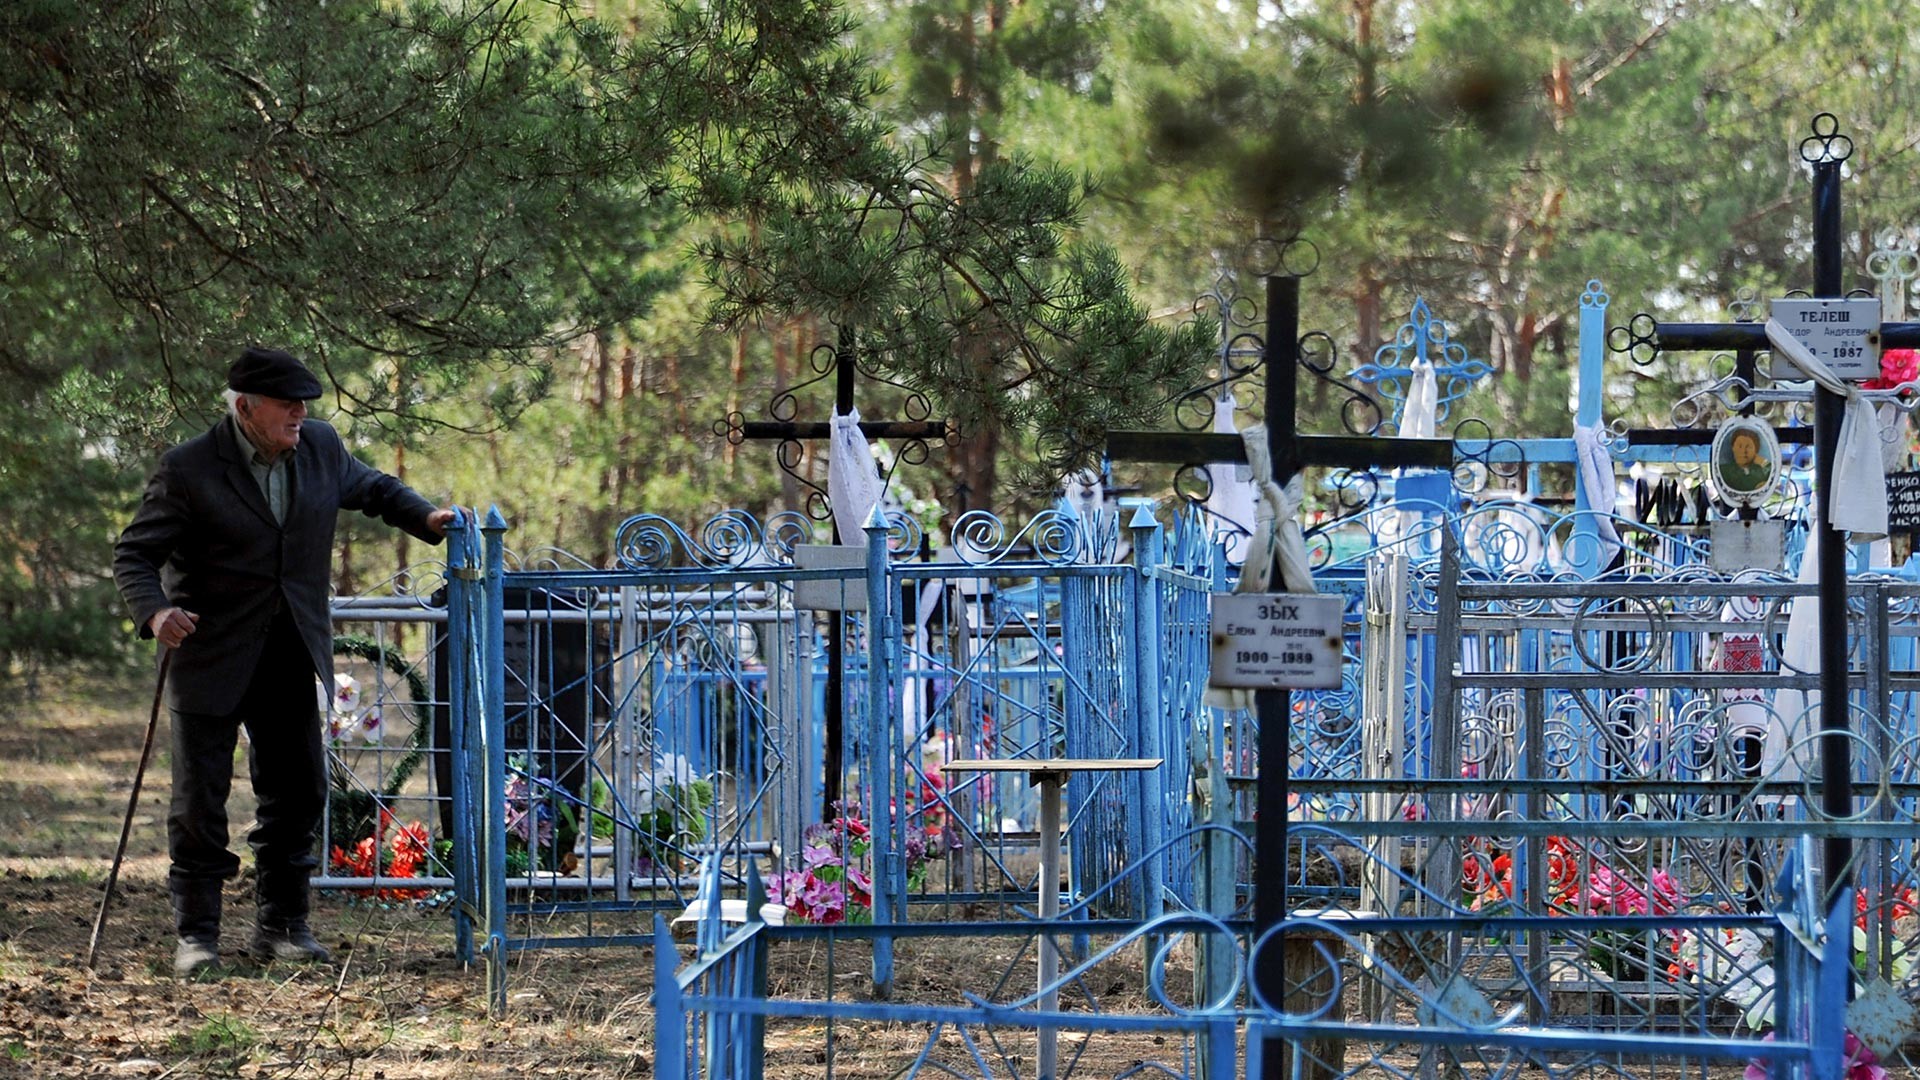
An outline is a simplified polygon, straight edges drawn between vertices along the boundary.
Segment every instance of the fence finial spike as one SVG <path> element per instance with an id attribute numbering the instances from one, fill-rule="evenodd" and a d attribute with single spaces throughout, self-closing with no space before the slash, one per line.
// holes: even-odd
<path id="1" fill-rule="evenodd" d="M 765 921 L 762 909 L 768 902 L 768 895 L 759 871 L 757 862 L 749 862 L 746 889 L 746 903 L 745 922 L 756 923 Z"/>

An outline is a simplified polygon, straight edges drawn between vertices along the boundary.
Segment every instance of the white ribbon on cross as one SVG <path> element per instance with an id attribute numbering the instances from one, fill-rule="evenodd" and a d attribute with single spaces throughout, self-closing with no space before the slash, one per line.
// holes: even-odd
<path id="1" fill-rule="evenodd" d="M 1832 465 L 1830 490 L 1823 493 L 1827 512 L 1821 516 L 1835 528 L 1850 532 L 1857 543 L 1875 540 L 1887 535 L 1889 513 L 1879 417 L 1871 404 L 1853 387 L 1841 380 L 1778 321 L 1769 317 L 1765 331 L 1772 347 L 1826 390 L 1845 397 L 1845 410 L 1835 460 Z"/>
<path id="2" fill-rule="evenodd" d="M 1265 424 L 1257 424 L 1240 433 L 1257 493 L 1254 528 L 1235 594 L 1271 592 L 1273 569 L 1277 563 L 1281 578 L 1279 584 L 1281 591 L 1309 594 L 1317 593 L 1298 513 L 1304 499 L 1304 478 L 1298 472 L 1283 486 L 1277 482 L 1268 448 Z M 1208 705 L 1225 709 L 1251 709 L 1254 703 L 1253 690 L 1209 688 L 1206 698 Z"/>
<path id="3" fill-rule="evenodd" d="M 880 500 L 883 490 L 871 445 L 859 427 L 860 417 L 857 408 L 846 414 L 834 414 L 830 424 L 830 453 L 828 475 L 828 496 L 840 544 L 863 547 L 866 543 L 864 525 L 873 508 Z"/>
<path id="4" fill-rule="evenodd" d="M 1229 524 L 1235 529 L 1224 542 L 1228 563 L 1241 563 L 1246 560 L 1249 547 L 1249 532 L 1253 528 L 1255 495 L 1249 469 L 1243 465 L 1216 464 L 1209 467 L 1209 491 L 1203 506 L 1221 522 Z M 1236 410 L 1239 403 L 1230 384 L 1223 388 L 1214 403 L 1213 433 L 1237 434 Z"/>
<path id="5" fill-rule="evenodd" d="M 1437 426 L 1437 380 L 1432 362 L 1417 357 L 1413 362 L 1407 393 L 1396 429 L 1398 436 L 1409 438 L 1434 438 Z M 1428 507 L 1418 511 L 1403 508 L 1381 518 L 1377 530 L 1378 547 L 1391 548 L 1413 532 L 1425 512 L 1436 508 Z M 1398 480 L 1407 476 L 1411 470 L 1404 468 L 1396 470 L 1396 499 L 1400 498 Z"/>
<path id="6" fill-rule="evenodd" d="M 1846 398 L 1845 412 L 1824 511 L 1816 505 L 1814 537 L 1825 520 L 1862 542 L 1877 540 L 1887 535 L 1888 509 L 1880 418 L 1872 405 L 1799 342 L 1777 320 L 1769 319 L 1765 327 L 1770 344 L 1823 388 Z M 1776 690 L 1763 753 L 1763 770 L 1774 779 L 1798 780 L 1804 771 L 1794 751 L 1795 743 L 1816 727 L 1822 698 L 1818 690 L 1787 689 Z M 1781 655 L 1783 665 L 1802 672 L 1820 672 L 1818 603 L 1816 597 L 1797 597 L 1791 600 Z M 1809 542 L 1802 554 L 1797 581 L 1806 585 L 1818 580 L 1817 542 Z"/>
<path id="7" fill-rule="evenodd" d="M 1588 510 L 1593 516 L 1601 547 L 1595 566 L 1603 571 L 1610 566 L 1621 545 L 1613 519 L 1616 505 L 1617 489 L 1612 458 L 1604 445 L 1597 427 L 1576 424 L 1572 433 L 1577 463 L 1576 482 L 1585 497 Z"/>
<path id="8" fill-rule="evenodd" d="M 1422 438 L 1434 438 L 1437 426 L 1437 379 L 1433 364 L 1425 359 L 1414 359 L 1407 396 L 1403 406 L 1398 432 L 1401 437 Z"/>

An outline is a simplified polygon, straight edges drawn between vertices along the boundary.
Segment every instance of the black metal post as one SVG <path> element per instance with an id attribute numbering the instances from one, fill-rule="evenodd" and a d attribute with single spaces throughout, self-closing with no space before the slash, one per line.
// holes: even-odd
<path id="1" fill-rule="evenodd" d="M 1820 744 L 1822 813 L 1831 821 L 1852 815 L 1849 701 L 1847 594 L 1847 539 L 1830 521 L 1834 463 L 1845 405 L 1843 397 L 1816 385 L 1814 403 L 1816 451 L 1814 495 L 1820 510 L 1817 538 L 1818 614 L 1821 671 Z M 1840 160 L 1813 161 L 1814 295 L 1817 299 L 1842 297 Z M 1833 835 L 1825 841 L 1822 885 L 1828 897 L 1851 880 L 1851 838 Z"/>
<path id="2" fill-rule="evenodd" d="M 845 663 L 844 644 L 845 612 L 836 610 L 828 613 L 826 702 L 824 720 L 824 746 L 823 821 L 833 822 L 837 815 L 837 805 L 842 797 L 844 761 L 844 707 Z M 835 416 L 849 415 L 853 410 L 856 334 L 850 323 L 839 326 L 835 360 L 836 370 Z M 835 521 L 832 525 L 832 543 L 837 545 L 845 542 Z"/>
<path id="3" fill-rule="evenodd" d="M 1253 875 L 1253 940 L 1257 941 L 1286 919 L 1289 909 L 1289 815 L 1291 748 L 1291 692 L 1283 688 L 1255 690 L 1255 712 L 1259 725 L 1258 743 L 1259 759 Z M 1284 487 L 1301 469 L 1297 424 L 1297 369 L 1299 358 L 1299 278 L 1274 276 L 1267 278 L 1267 366 L 1265 416 L 1268 446 L 1276 483 Z M 1254 975 L 1266 1000 L 1281 1009 L 1286 996 L 1284 935 L 1277 934 L 1260 953 Z M 1290 1069 L 1289 1054 L 1263 1053 L 1263 1080 L 1285 1080 Z M 1277 556 L 1270 567 L 1270 589 L 1285 589 Z"/>
<path id="4" fill-rule="evenodd" d="M 1253 912 L 1256 938 L 1285 919 L 1288 908 L 1288 847 L 1291 741 L 1291 693 L 1286 688 L 1255 692 L 1260 770 L 1257 793 Z M 1270 276 L 1267 280 L 1268 331 L 1265 417 L 1268 443 L 1276 483 L 1284 486 L 1300 471 L 1295 370 L 1298 362 L 1298 324 L 1299 278 Z M 1269 571 L 1273 589 L 1282 588 L 1277 558 Z M 1268 953 L 1277 962 L 1280 950 L 1275 948 Z M 1278 994 L 1269 989 L 1272 1000 L 1278 1001 Z"/>

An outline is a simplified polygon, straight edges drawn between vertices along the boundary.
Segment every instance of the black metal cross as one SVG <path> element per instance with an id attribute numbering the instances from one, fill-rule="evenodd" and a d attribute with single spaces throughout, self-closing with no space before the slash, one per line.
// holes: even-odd
<path id="1" fill-rule="evenodd" d="M 1382 438 L 1371 436 L 1301 435 L 1297 429 L 1297 382 L 1302 353 L 1299 326 L 1300 277 L 1291 274 L 1266 277 L 1268 329 L 1265 338 L 1265 425 L 1275 481 L 1283 486 L 1308 465 L 1353 468 L 1429 467 L 1450 468 L 1456 459 L 1453 439 Z M 1288 917 L 1289 764 L 1291 759 L 1291 695 L 1288 689 L 1262 689 L 1255 691 L 1259 765 L 1254 846 L 1253 940 L 1257 940 Z M 1114 431 L 1109 434 L 1106 450 L 1110 459 L 1189 466 L 1248 462 L 1240 436 L 1209 433 Z M 1271 946 L 1254 975 L 1271 1003 L 1283 1000 L 1282 948 Z M 1283 1054 L 1267 1056 L 1269 1078 L 1284 1076 Z M 1271 580 L 1280 580 L 1276 559 Z"/>
<path id="2" fill-rule="evenodd" d="M 1849 738 L 1846 536 L 1820 513 L 1815 554 L 1819 587 L 1817 601 L 1820 649 L 1822 812 L 1834 820 L 1852 815 L 1851 744 Z M 1812 168 L 1813 259 L 1814 299 L 1843 298 L 1841 167 L 1852 153 L 1851 139 L 1839 133 L 1837 118 L 1823 112 L 1812 119 L 1811 134 L 1799 143 L 1800 158 Z M 1616 347 L 1639 358 L 1642 352 L 1728 350 L 1751 354 L 1770 348 L 1763 323 L 1754 322 L 1714 323 L 1662 323 L 1644 314 L 1636 316 Z M 1833 470 L 1846 399 L 1816 384 L 1814 394 L 1815 500 L 1824 500 L 1832 490 Z M 1824 842 L 1823 887 L 1829 895 L 1852 880 L 1850 837 L 1834 836 Z M 1920 348 L 1920 323 L 1881 323 L 1878 342 L 1882 348 Z M 1779 429 L 1781 441 L 1807 441 L 1803 430 Z"/>
<path id="3" fill-rule="evenodd" d="M 747 440 L 779 442 L 777 460 L 781 467 L 809 489 L 807 514 L 817 520 L 824 518 L 832 528 L 832 543 L 845 543 L 833 521 L 826 491 L 797 474 L 804 443 L 830 439 L 832 427 L 829 422 L 796 422 L 792 417 L 797 402 L 792 388 L 778 395 L 768 409 L 774 421 L 749 421 L 736 412 L 714 425 L 715 432 L 735 445 Z M 825 691 L 823 821 L 833 821 L 841 798 L 844 743 L 844 613 L 834 611 L 826 644 L 828 667 Z M 840 325 L 837 346 L 830 349 L 833 364 L 817 378 L 793 389 L 801 389 L 831 372 L 835 379 L 835 415 L 848 415 L 853 411 L 855 382 L 858 369 L 855 327 Z M 947 437 L 947 422 L 923 418 L 909 421 L 860 421 L 859 428 L 868 439 L 893 438 L 910 440 L 924 448 L 927 440 Z"/>

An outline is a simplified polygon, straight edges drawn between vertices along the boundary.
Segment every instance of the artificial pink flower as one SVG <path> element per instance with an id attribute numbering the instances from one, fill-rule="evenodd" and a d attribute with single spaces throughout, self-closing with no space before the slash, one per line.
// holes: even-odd
<path id="1" fill-rule="evenodd" d="M 1882 352 L 1880 364 L 1881 377 L 1863 381 L 1862 387 L 1866 389 L 1889 389 L 1920 377 L 1920 352 L 1912 349 L 1887 349 Z"/>
<path id="2" fill-rule="evenodd" d="M 1672 914 L 1686 904 L 1686 899 L 1667 870 L 1661 869 L 1653 872 L 1651 876 L 1651 888 L 1653 896 L 1653 909 L 1655 914 Z"/>

